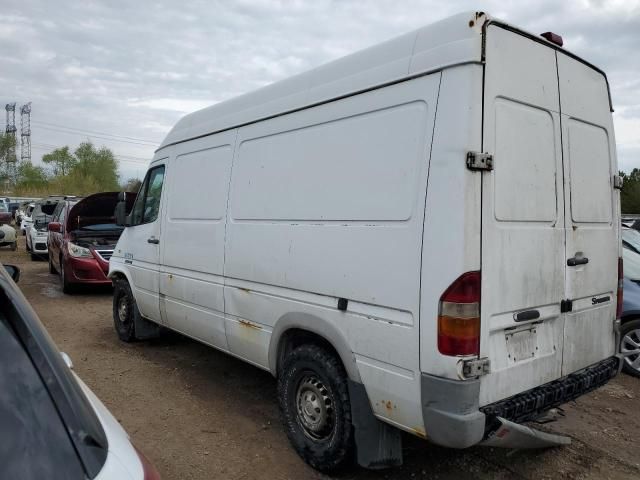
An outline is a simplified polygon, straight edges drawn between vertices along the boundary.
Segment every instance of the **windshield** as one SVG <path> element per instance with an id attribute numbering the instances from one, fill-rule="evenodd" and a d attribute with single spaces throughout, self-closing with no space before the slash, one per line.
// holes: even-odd
<path id="1" fill-rule="evenodd" d="M 628 229 L 624 228 L 626 229 L 622 229 L 622 236 L 623 242 L 627 244 L 633 248 L 636 252 L 640 252 L 640 232 L 634 229 Z"/>
<path id="2" fill-rule="evenodd" d="M 0 202 L 0 212 L 8 212 L 8 208 L 6 204 L 7 203 L 2 202 Z"/>
<path id="3" fill-rule="evenodd" d="M 623 247 L 623 268 L 624 276 L 629 279 L 636 281 L 640 281 L 640 254 L 634 251 L 627 247 Z"/>

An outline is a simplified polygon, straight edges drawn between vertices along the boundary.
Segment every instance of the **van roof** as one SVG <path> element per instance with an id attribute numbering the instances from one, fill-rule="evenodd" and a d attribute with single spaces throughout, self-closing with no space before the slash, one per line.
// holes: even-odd
<path id="1" fill-rule="evenodd" d="M 285 79 L 248 93 L 197 111 L 181 118 L 164 139 L 158 150 L 170 145 L 248 124 L 377 87 L 453 66 L 483 61 L 482 30 L 486 22 L 498 23 L 512 30 L 520 32 L 554 48 L 559 48 L 539 36 L 530 34 L 491 18 L 483 12 L 465 12 L 442 20 L 419 29 L 338 59 L 303 73 Z"/>

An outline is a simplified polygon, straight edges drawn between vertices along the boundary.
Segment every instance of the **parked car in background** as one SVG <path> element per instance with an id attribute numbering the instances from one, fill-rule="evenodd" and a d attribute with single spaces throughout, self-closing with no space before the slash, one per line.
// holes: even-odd
<path id="1" fill-rule="evenodd" d="M 60 353 L 35 313 L 15 283 L 19 278 L 19 268 L 0 264 L 0 386 L 0 447 L 1 454 L 0 477 L 4 479 L 39 480 L 43 479 L 160 480 L 158 472 L 139 450 L 134 447 L 125 431 L 103 404 L 75 373 L 70 359 L 66 354 Z"/>
<path id="2" fill-rule="evenodd" d="M 2 202 L 0 202 L 0 224 L 5 224 L 10 225 L 12 221 L 12 217 L 11 214 L 9 210 L 8 203 Z"/>
<path id="3" fill-rule="evenodd" d="M 13 222 L 14 220 L 15 222 L 16 215 L 20 204 L 17 202 L 10 202 L 9 205 L 9 210 L 11 214 Z"/>
<path id="4" fill-rule="evenodd" d="M 623 370 L 632 376 L 640 377 L 640 253 L 626 242 L 632 236 L 628 233 L 622 237 L 626 238 L 623 250 L 624 271 L 623 296 L 623 310 L 621 320 L 620 351 L 624 359 Z M 632 233 L 640 237 L 640 232 L 631 229 Z M 634 244 L 640 247 L 640 238 Z"/>
<path id="5" fill-rule="evenodd" d="M 48 224 L 49 234 L 48 242 L 49 256 L 49 269 L 51 273 L 59 273 L 64 293 L 72 293 L 79 284 L 101 285 L 111 285 L 111 280 L 107 277 L 111 255 L 124 228 L 115 224 L 114 210 L 118 201 L 118 192 L 103 192 L 83 198 L 68 198 L 60 202 L 53 213 L 53 220 Z M 136 194 L 130 194 L 129 210 Z"/>
<path id="6" fill-rule="evenodd" d="M 52 220 L 55 209 L 58 203 L 64 199 L 64 197 L 48 197 L 48 198 L 37 201 L 31 217 L 31 223 L 26 235 L 26 249 L 31 255 L 32 260 L 41 259 L 48 255 L 48 223 Z"/>
<path id="7" fill-rule="evenodd" d="M 26 233 L 31 226 L 32 222 L 32 213 L 35 208 L 35 203 L 29 203 L 27 206 L 22 218 L 20 225 L 20 230 L 22 235 L 26 235 Z"/>
<path id="8" fill-rule="evenodd" d="M 16 230 L 12 226 L 8 224 L 4 224 L 0 223 L 0 247 L 9 246 L 11 250 L 15 251 L 17 249 L 17 245 Z"/>

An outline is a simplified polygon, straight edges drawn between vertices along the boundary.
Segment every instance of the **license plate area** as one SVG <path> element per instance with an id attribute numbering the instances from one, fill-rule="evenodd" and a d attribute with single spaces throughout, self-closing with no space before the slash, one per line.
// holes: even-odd
<path id="1" fill-rule="evenodd" d="M 528 328 L 516 330 L 512 330 L 505 333 L 505 340 L 507 349 L 508 363 L 513 364 L 536 357 L 538 349 L 538 325 L 535 325 Z"/>

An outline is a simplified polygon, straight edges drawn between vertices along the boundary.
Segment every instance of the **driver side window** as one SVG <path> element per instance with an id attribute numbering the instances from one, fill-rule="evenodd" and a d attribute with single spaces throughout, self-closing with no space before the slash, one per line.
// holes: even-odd
<path id="1" fill-rule="evenodd" d="M 154 222 L 157 219 L 159 210 L 164 176 L 165 167 L 163 165 L 154 168 L 149 171 L 137 195 L 131 214 L 131 226 Z"/>

